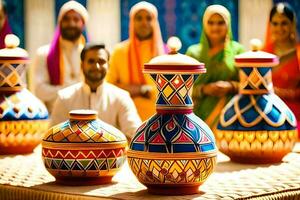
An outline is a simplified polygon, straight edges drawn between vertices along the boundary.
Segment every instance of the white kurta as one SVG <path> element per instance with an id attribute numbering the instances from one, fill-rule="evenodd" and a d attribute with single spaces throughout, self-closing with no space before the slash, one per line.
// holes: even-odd
<path id="1" fill-rule="evenodd" d="M 82 78 L 80 64 L 81 63 L 80 59 L 80 55 L 83 45 L 60 39 L 61 50 L 62 52 L 64 64 L 64 81 L 63 85 L 51 85 L 48 71 L 47 62 L 47 57 L 49 50 L 49 45 L 46 45 L 39 48 L 31 70 L 31 83 L 32 81 L 31 89 L 39 99 L 41 99 L 46 105 L 49 111 L 51 112 L 53 104 L 57 96 L 58 90 L 62 89 L 67 86 L 77 83 L 83 80 Z"/>
<path id="2" fill-rule="evenodd" d="M 69 111 L 77 109 L 88 109 L 97 110 L 99 119 L 120 129 L 128 138 L 132 138 L 137 128 L 142 124 L 134 104 L 128 92 L 106 82 L 98 87 L 96 92 L 91 92 L 90 88 L 86 83 L 81 82 L 73 85 L 62 90 L 58 91 L 58 97 L 55 102 L 51 118 L 51 125 L 55 125 L 68 119 L 68 115 Z"/>

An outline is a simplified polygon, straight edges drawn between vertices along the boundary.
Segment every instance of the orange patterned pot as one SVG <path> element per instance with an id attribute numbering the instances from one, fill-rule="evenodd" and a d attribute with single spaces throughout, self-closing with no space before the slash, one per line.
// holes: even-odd
<path id="1" fill-rule="evenodd" d="M 26 65 L 29 61 L 27 52 L 23 49 L 17 47 L 19 43 L 19 39 L 14 35 L 8 34 L 5 39 L 6 48 L 0 50 L 0 154 L 9 154 L 30 153 L 41 142 L 43 133 L 48 129 L 48 112 L 44 104 L 30 92 L 25 88 L 22 82 L 21 77 Z"/>
<path id="2" fill-rule="evenodd" d="M 101 184 L 110 183 L 113 176 L 119 171 L 126 159 L 126 151 L 127 141 L 125 135 L 112 126 L 98 119 L 96 111 L 88 110 L 75 110 L 70 112 L 70 119 L 51 128 L 46 134 L 42 143 L 42 155 L 46 169 L 55 177 L 57 181 L 63 184 L 76 185 Z"/>

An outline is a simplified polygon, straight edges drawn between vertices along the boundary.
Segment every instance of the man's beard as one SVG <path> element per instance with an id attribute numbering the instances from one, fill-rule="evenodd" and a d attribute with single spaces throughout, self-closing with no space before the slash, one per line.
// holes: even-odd
<path id="1" fill-rule="evenodd" d="M 78 28 L 65 28 L 61 29 L 61 34 L 62 38 L 70 41 L 76 41 L 81 36 L 82 32 L 82 30 Z"/>
<path id="2" fill-rule="evenodd" d="M 91 82 L 99 82 L 103 80 L 106 75 L 106 73 L 101 73 L 101 74 L 100 76 L 96 76 L 92 75 L 96 72 L 90 71 L 88 72 L 86 72 L 84 73 L 85 79 L 89 80 Z"/>

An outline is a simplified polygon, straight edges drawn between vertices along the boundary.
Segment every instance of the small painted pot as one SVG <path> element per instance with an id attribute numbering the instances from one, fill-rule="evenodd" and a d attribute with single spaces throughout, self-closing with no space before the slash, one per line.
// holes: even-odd
<path id="1" fill-rule="evenodd" d="M 150 193 L 168 195 L 180 195 L 198 193 L 199 187 L 209 176 L 215 168 L 217 151 L 214 136 L 210 128 L 198 117 L 193 112 L 193 104 L 189 92 L 194 82 L 198 77 L 200 73 L 206 73 L 205 65 L 190 57 L 177 53 L 179 41 L 175 38 L 171 38 L 168 42 L 171 52 L 167 55 L 157 56 L 144 66 L 144 72 L 150 74 L 152 79 L 156 82 L 157 88 L 159 92 L 156 104 L 157 113 L 143 123 L 139 129 L 131 142 L 128 154 L 128 162 L 131 169 L 141 183 L 145 185 Z"/>
<path id="2" fill-rule="evenodd" d="M 42 156 L 46 169 L 55 177 L 57 182 L 64 184 L 73 185 L 105 184 L 110 183 L 113 176 L 119 171 L 126 159 L 126 153 L 127 141 L 125 135 L 112 126 L 98 119 L 96 111 L 88 110 L 74 110 L 69 113 L 69 120 L 52 127 L 46 134 L 42 142 Z"/>
<path id="3" fill-rule="evenodd" d="M 10 34 L 5 37 L 6 48 L 0 50 L 0 154 L 11 154 L 30 153 L 41 142 L 43 133 L 48 129 L 48 112 L 44 104 L 28 90 L 26 88 L 22 82 L 21 77 L 26 67 L 26 65 L 29 61 L 27 52 L 23 49 L 17 47 L 19 44 L 19 40 L 17 36 Z"/>
<path id="4" fill-rule="evenodd" d="M 272 81 L 272 72 L 271 68 L 279 63 L 278 56 L 258 50 L 257 43 L 252 43 L 252 51 L 235 56 L 235 65 L 240 68 L 240 75 L 239 94 L 235 95 L 222 111 L 220 117 L 220 121 L 218 125 L 216 137 L 219 150 L 230 157 L 232 161 L 247 163 L 273 163 L 280 162 L 284 156 L 292 150 L 297 139 L 296 119 L 293 113 L 288 107 L 274 92 Z"/>

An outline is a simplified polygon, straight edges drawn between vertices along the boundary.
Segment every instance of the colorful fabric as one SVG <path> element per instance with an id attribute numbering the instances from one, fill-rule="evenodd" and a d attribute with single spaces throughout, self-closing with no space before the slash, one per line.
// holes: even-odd
<path id="1" fill-rule="evenodd" d="M 2 28 L 0 34 L 0 49 L 5 48 L 5 44 L 4 40 L 6 35 L 12 33 L 12 31 L 8 21 L 8 18 L 6 17 Z"/>
<path id="2" fill-rule="evenodd" d="M 129 45 L 128 58 L 129 56 L 128 65 L 129 69 L 131 73 L 129 74 L 130 76 L 130 83 L 133 84 L 145 84 L 146 82 L 142 73 L 142 68 L 143 62 L 142 64 L 141 56 L 138 54 L 141 52 L 139 48 L 139 41 L 134 31 L 134 16 L 141 10 L 145 10 L 149 12 L 152 16 L 153 37 L 151 38 L 152 42 L 150 43 L 148 51 L 150 50 L 152 57 L 149 58 L 149 60 L 153 57 L 160 55 L 164 53 L 164 48 L 160 29 L 157 17 L 158 13 L 156 7 L 149 3 L 145 2 L 140 2 L 133 6 L 130 11 L 129 35 Z M 139 79 L 136 78 L 138 77 Z"/>
<path id="3" fill-rule="evenodd" d="M 297 121 L 298 137 L 300 137 L 300 44 L 296 44 L 294 49 L 286 54 L 279 57 L 280 61 L 279 65 L 274 67 L 272 73 L 272 78 L 275 91 L 284 101 L 293 112 L 295 114 Z M 269 22 L 267 29 L 264 49 L 263 50 L 271 53 L 275 53 L 274 49 L 276 44 L 272 40 L 270 29 L 270 24 Z"/>
<path id="4" fill-rule="evenodd" d="M 199 42 L 199 37 L 201 33 L 202 27 L 199 22 L 202 18 L 202 14 L 208 6 L 212 4 L 212 2 L 215 4 L 221 4 L 229 10 L 231 15 L 233 35 L 235 39 L 238 39 L 239 15 L 239 0 L 230 0 L 226 1 L 222 0 L 204 1 L 195 1 L 187 0 L 189 1 L 181 0 L 151 0 L 147 2 L 153 2 L 159 12 L 159 22 L 161 27 L 162 35 L 164 40 L 171 36 L 175 35 L 180 38 L 182 43 L 182 47 L 179 52 L 183 53 L 186 52 L 188 47 L 191 45 Z M 124 0 L 120 1 L 121 29 L 121 39 L 124 40 L 128 38 L 129 14 L 129 9 L 140 0 Z"/>
<path id="5" fill-rule="evenodd" d="M 157 9 L 152 4 L 145 2 L 140 2 L 131 8 L 130 14 L 129 39 L 117 45 L 112 54 L 110 61 L 110 68 L 107 76 L 107 80 L 112 83 L 121 87 L 127 85 L 133 84 L 134 85 L 143 85 L 145 84 L 153 86 L 153 92 L 150 99 L 141 97 L 135 97 L 134 100 L 135 104 L 142 119 L 144 120 L 151 116 L 151 115 L 155 113 L 155 104 L 156 94 L 154 89 L 155 83 L 151 79 L 149 75 L 144 75 L 142 71 L 143 69 L 143 64 L 150 61 L 153 57 L 164 54 L 167 51 L 163 43 L 160 29 L 157 17 Z M 153 20 L 152 19 L 153 36 L 151 39 L 143 41 L 139 41 L 134 31 L 134 17 L 136 13 L 141 10 L 145 10 L 152 14 Z"/>
<path id="6" fill-rule="evenodd" d="M 230 14 L 226 8 L 222 6 L 218 5 L 212 5 L 207 8 L 204 14 L 203 19 L 203 28 L 201 35 L 200 43 L 190 46 L 187 51 L 186 54 L 204 63 L 207 70 L 207 73 L 200 76 L 196 81 L 194 85 L 200 87 L 206 84 L 213 83 L 221 80 L 224 81 L 238 81 L 238 71 L 234 65 L 234 56 L 243 52 L 244 50 L 242 46 L 238 43 L 232 40 L 232 36 Z M 194 110 L 195 114 L 205 121 L 211 128 L 215 127 L 217 123 L 219 118 L 220 112 L 229 100 L 231 99 L 232 95 L 228 95 L 221 98 L 202 94 L 195 100 L 194 98 Z M 228 32 L 226 38 L 224 50 L 221 51 L 213 56 L 209 56 L 208 54 L 210 47 L 208 38 L 204 30 L 207 25 L 208 19 L 214 14 L 218 14 L 223 17 L 228 28 Z"/>
<path id="7" fill-rule="evenodd" d="M 63 76 L 64 68 L 63 64 L 64 65 L 62 53 L 60 49 L 60 37 L 61 35 L 60 28 L 58 24 L 55 32 L 52 42 L 51 41 L 49 52 L 47 58 L 47 64 L 50 82 L 53 85 L 62 85 L 64 82 L 64 74 Z M 72 10 L 80 14 L 85 24 L 87 22 L 88 16 L 87 10 L 80 4 L 75 1 L 69 1 L 63 5 L 58 16 L 58 23 L 59 25 L 61 21 L 64 15 L 68 12 Z M 81 36 L 80 43 L 83 44 L 85 43 L 85 40 L 83 36 Z"/>

